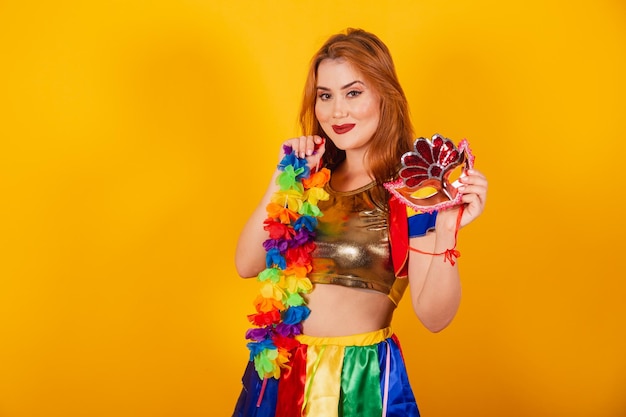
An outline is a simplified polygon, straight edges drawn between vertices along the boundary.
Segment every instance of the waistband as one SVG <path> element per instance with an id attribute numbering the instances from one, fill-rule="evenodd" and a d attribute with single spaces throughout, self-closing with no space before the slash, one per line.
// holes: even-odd
<path id="1" fill-rule="evenodd" d="M 393 335 L 393 331 L 391 327 L 387 327 L 382 329 L 370 332 L 344 336 L 326 337 L 321 337 L 306 335 L 299 335 L 295 337 L 300 343 L 311 346 L 331 345 L 340 346 L 366 346 L 380 343 Z"/>

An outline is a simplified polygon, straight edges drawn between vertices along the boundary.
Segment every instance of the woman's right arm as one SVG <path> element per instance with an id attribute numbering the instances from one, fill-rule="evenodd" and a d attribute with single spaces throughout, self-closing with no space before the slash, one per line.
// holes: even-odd
<path id="1" fill-rule="evenodd" d="M 271 181 L 262 199 L 246 223 L 239 237 L 235 254 L 235 263 L 238 274 L 244 278 L 256 277 L 265 267 L 265 256 L 266 252 L 262 244 L 269 237 L 263 227 L 267 214 L 266 208 L 270 201 L 272 194 L 278 190 L 276 180 L 281 171 L 276 170 L 272 177 Z"/>
<path id="2" fill-rule="evenodd" d="M 269 237 L 264 228 L 264 222 L 267 217 L 267 207 L 273 194 L 279 190 L 276 181 L 281 172 L 277 169 L 273 174 L 265 194 L 246 223 L 239 237 L 235 254 L 235 264 L 238 274 L 244 278 L 255 277 L 266 268 L 265 258 L 266 252 L 262 243 Z M 289 146 L 301 157 L 306 157 L 309 168 L 316 167 L 325 150 L 323 138 L 316 136 L 303 136 L 288 140 L 281 147 L 280 160 L 284 157 L 283 146 Z"/>

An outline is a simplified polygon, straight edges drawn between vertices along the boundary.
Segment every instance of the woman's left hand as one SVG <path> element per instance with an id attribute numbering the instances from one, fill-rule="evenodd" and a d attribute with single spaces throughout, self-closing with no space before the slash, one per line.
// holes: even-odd
<path id="1" fill-rule="evenodd" d="M 462 201 L 465 205 L 460 226 L 462 227 L 470 223 L 478 217 L 484 210 L 487 194 L 488 182 L 484 174 L 476 170 L 472 169 L 467 171 L 467 175 L 460 178 L 462 185 L 458 190 L 462 195 Z"/>

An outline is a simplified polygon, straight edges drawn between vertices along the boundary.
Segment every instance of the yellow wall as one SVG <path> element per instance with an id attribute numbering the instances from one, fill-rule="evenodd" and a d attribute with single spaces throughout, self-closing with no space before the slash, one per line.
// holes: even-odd
<path id="1" fill-rule="evenodd" d="M 296 114 L 308 58 L 327 36 L 351 25 L 375 32 L 390 46 L 409 99 L 418 135 L 429 136 L 437 131 L 456 140 L 468 138 L 477 157 L 475 164 L 491 178 L 488 208 L 481 219 L 463 231 L 460 243 L 465 298 L 456 321 L 443 333 L 432 335 L 419 326 L 406 299 L 397 313 L 395 327 L 403 343 L 414 388 L 424 416 L 577 416 L 616 417 L 626 415 L 626 364 L 623 178 L 626 101 L 626 7 L 622 1 L 361 1 L 104 1 L 2 1 L 0 12 L 0 417 L 147 417 L 228 416 L 236 399 L 247 354 L 243 337 L 257 284 L 237 278 L 232 261 L 237 234 L 262 192 L 273 167 L 280 142 L 297 133 Z"/>

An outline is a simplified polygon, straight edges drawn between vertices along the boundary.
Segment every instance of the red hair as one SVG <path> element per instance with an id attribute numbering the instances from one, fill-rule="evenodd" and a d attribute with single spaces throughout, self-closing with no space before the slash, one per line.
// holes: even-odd
<path id="1" fill-rule="evenodd" d="M 380 117 L 378 127 L 372 138 L 366 158 L 367 168 L 380 186 L 396 176 L 401 155 L 410 150 L 413 142 L 413 130 L 409 115 L 407 100 L 398 79 L 391 55 L 386 45 L 375 35 L 360 29 L 350 29 L 330 37 L 312 58 L 304 90 L 300 119 L 301 126 L 305 135 L 318 135 L 326 139 L 326 151 L 323 158 L 325 164 L 332 170 L 345 159 L 345 152 L 336 147 L 324 132 L 315 116 L 317 73 L 320 63 L 327 59 L 341 59 L 347 61 L 364 76 L 380 96 Z"/>

